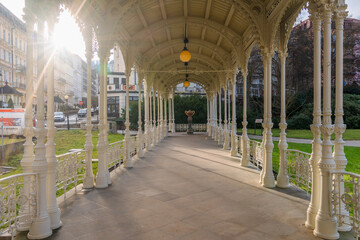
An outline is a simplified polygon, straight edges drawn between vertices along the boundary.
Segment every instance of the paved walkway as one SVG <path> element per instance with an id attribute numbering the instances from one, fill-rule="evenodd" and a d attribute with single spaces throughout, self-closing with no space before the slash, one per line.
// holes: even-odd
<path id="1" fill-rule="evenodd" d="M 95 189 L 87 193 L 83 192 L 67 199 L 65 203 L 60 205 L 62 215 L 63 227 L 56 231 L 49 239 L 104 240 L 114 239 L 139 240 L 173 240 L 178 239 L 187 240 L 237 239 L 248 240 L 271 239 L 306 240 L 317 239 L 312 235 L 312 231 L 304 227 L 308 198 L 302 191 L 292 188 L 286 190 L 276 189 L 268 189 L 258 186 L 259 173 L 255 169 L 239 167 L 238 158 L 231 158 L 228 151 L 221 150 L 215 142 L 203 134 L 188 135 L 179 133 L 166 139 L 152 151 L 147 153 L 145 158 L 136 161 L 132 169 L 119 171 L 112 175 L 112 185 L 106 189 Z"/>
<path id="2" fill-rule="evenodd" d="M 291 138 L 287 138 L 288 143 L 289 142 L 296 143 L 303 143 L 310 144 L 312 143 L 312 139 L 305 139 Z M 345 140 L 345 146 L 356 147 L 360 147 L 360 141 L 358 140 Z M 253 135 L 249 134 L 249 138 L 254 139 L 262 139 L 262 136 Z M 279 141 L 280 139 L 280 137 L 273 137 L 273 141 Z"/>

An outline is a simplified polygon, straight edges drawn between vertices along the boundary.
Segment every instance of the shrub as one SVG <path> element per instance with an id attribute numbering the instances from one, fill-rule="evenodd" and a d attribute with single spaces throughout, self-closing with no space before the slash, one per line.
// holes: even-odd
<path id="1" fill-rule="evenodd" d="M 291 129 L 309 129 L 310 124 L 312 124 L 312 116 L 310 115 L 304 114 L 303 112 L 292 117 L 288 120 L 288 128 Z"/>

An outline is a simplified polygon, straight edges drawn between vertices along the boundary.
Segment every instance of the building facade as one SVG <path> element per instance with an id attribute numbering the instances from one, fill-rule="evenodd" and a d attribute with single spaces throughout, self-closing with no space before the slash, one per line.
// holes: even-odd
<path id="1" fill-rule="evenodd" d="M 7 83 L 10 87 L 14 88 L 23 95 L 13 96 L 14 107 L 18 108 L 23 106 L 25 101 L 25 92 L 26 52 L 26 27 L 24 23 L 0 3 L 0 60 L 1 86 L 3 86 Z M 8 102 L 11 97 L 10 96 L 2 96 L 1 101 Z"/>

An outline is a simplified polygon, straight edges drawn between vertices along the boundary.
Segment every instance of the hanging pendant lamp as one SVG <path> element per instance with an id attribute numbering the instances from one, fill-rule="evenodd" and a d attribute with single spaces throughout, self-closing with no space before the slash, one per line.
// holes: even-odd
<path id="1" fill-rule="evenodd" d="M 188 62 L 185 62 L 186 72 L 186 77 L 184 83 L 184 87 L 186 87 L 186 88 L 190 86 L 190 81 L 189 83 L 188 78 L 189 74 L 188 76 L 187 71 Z"/>
<path id="2" fill-rule="evenodd" d="M 184 44 L 184 48 L 180 54 L 180 60 L 185 63 L 189 62 L 191 58 L 191 54 L 187 48 L 187 46 L 186 46 L 188 42 L 188 40 L 186 34 L 186 23 L 185 26 L 185 31 Z"/>
<path id="3" fill-rule="evenodd" d="M 186 87 L 186 88 L 190 86 L 190 83 L 187 78 L 186 78 L 184 82 L 184 87 Z"/>

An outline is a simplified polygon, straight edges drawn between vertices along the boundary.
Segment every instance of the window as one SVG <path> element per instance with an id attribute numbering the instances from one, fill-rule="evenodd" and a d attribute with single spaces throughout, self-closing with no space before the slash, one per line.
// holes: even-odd
<path id="1" fill-rule="evenodd" d="M 124 85 L 126 85 L 126 78 L 122 78 L 121 80 L 121 84 Z"/>
<path id="2" fill-rule="evenodd" d="M 15 47 L 18 48 L 18 40 L 19 39 L 15 38 Z"/>
<path id="3" fill-rule="evenodd" d="M 5 42 L 6 40 L 6 30 L 3 30 L 3 38 Z"/>
<path id="4" fill-rule="evenodd" d="M 120 88 L 119 79 L 120 78 L 114 78 L 115 89 L 119 89 Z"/>
<path id="5" fill-rule="evenodd" d="M 19 48 L 22 50 L 23 50 L 22 45 L 22 40 L 20 38 L 20 44 Z"/>
<path id="6" fill-rule="evenodd" d="M 8 56 L 8 60 L 11 64 L 11 53 L 9 51 Z"/>
<path id="7" fill-rule="evenodd" d="M 108 116 L 117 117 L 119 116 L 119 97 L 115 96 L 116 97 L 107 97 L 107 108 Z"/>
<path id="8" fill-rule="evenodd" d="M 10 33 L 8 33 L 8 43 L 11 44 L 11 40 Z"/>
<path id="9" fill-rule="evenodd" d="M 129 96 L 129 101 L 138 101 L 138 96 Z M 126 100 L 126 95 L 125 98 Z"/>

